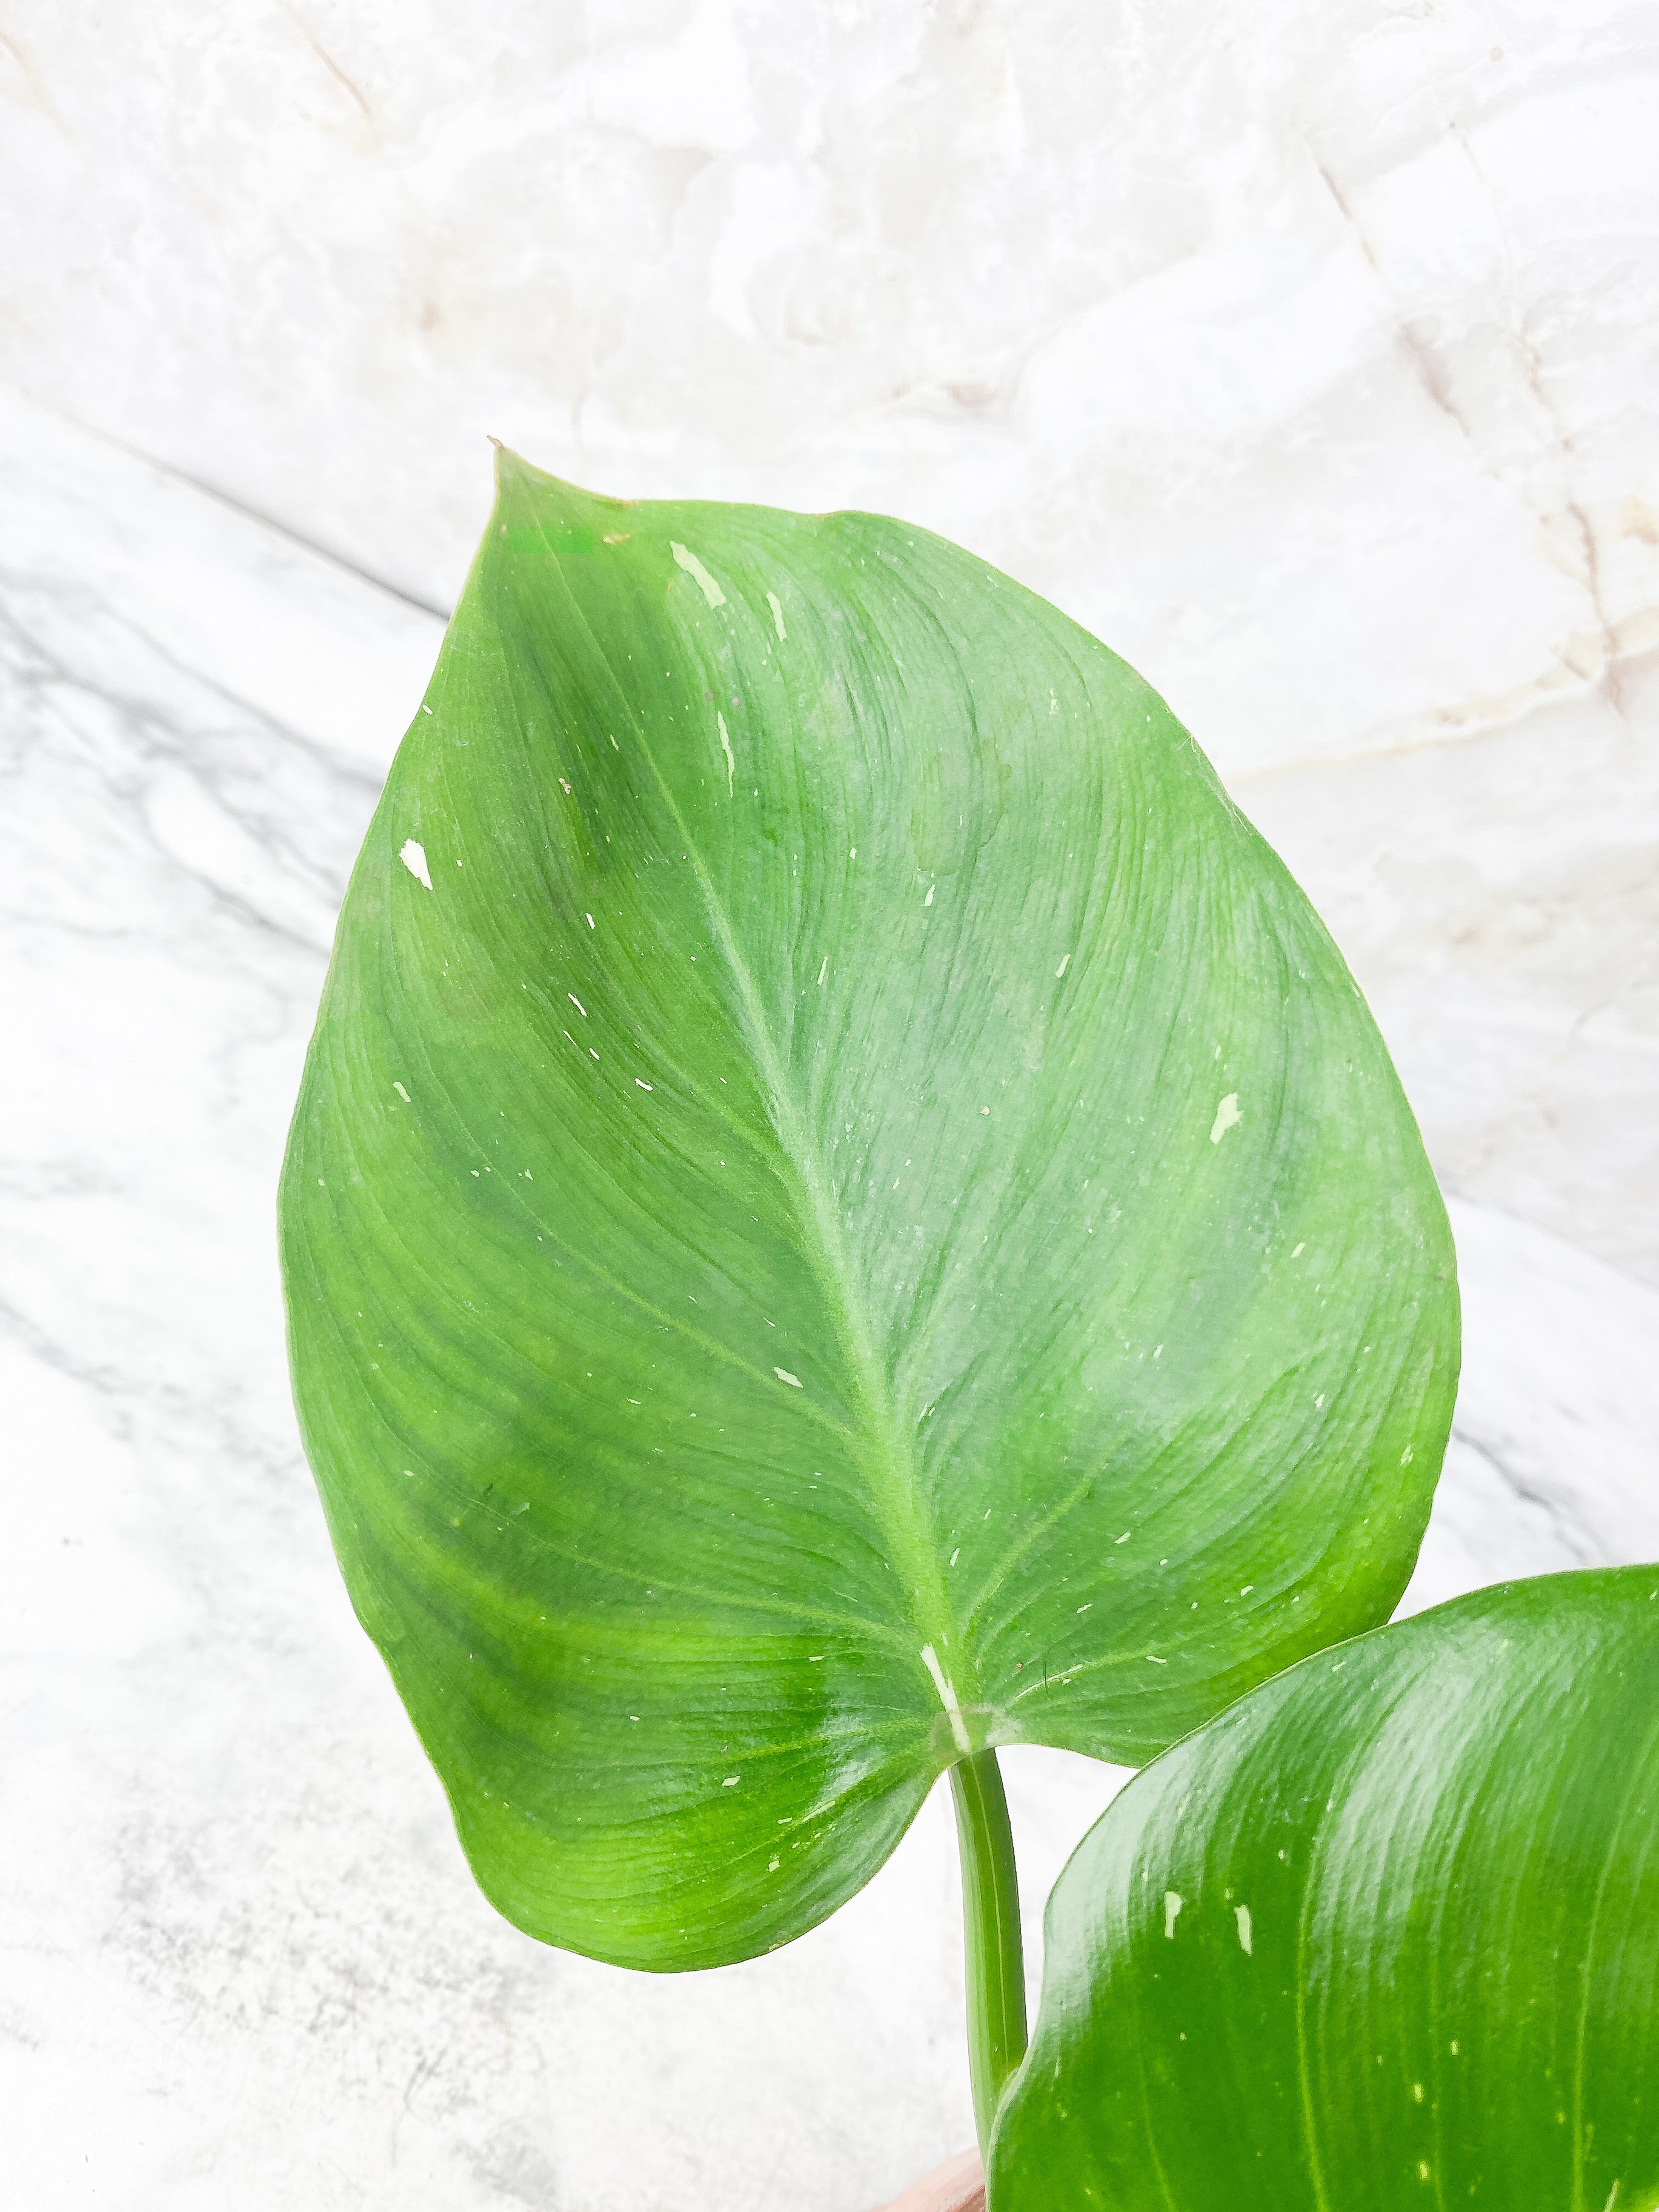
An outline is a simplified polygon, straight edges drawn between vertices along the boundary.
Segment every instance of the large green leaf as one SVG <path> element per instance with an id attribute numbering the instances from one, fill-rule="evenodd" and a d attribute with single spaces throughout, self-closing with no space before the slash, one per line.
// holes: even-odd
<path id="1" fill-rule="evenodd" d="M 1251 1696 L 1137 1777 L 1084 1841 L 1049 1901 L 1043 2002 L 1036 2038 L 999 2122 L 991 2159 L 993 2212 L 1092 2206 L 1137 2212 L 1400 2212 L 1472 2205 L 1501 2212 L 1649 2212 L 1659 2188 L 1659 1568 L 1555 1576 L 1482 1592 L 1311 1659 Z"/>
<path id="2" fill-rule="evenodd" d="M 1455 1295 L 1448 1232 L 1415 1128 L 1365 1008 L 1324 932 L 1163 704 L 1124 665 L 1048 606 L 957 549 L 888 520 L 592 499 L 504 459 L 496 513 L 353 878 L 291 1139 L 282 1207 L 293 1359 L 305 1435 L 353 1595 L 446 1782 L 474 1870 L 502 1911 L 545 1939 L 633 1965 L 689 1967 L 750 1954 L 813 1925 L 882 1863 L 939 1772 L 966 1747 L 1030 1740 L 1139 1762 L 1290 1659 L 1385 1615 L 1410 1570 L 1441 1455 L 1455 1370 Z"/>

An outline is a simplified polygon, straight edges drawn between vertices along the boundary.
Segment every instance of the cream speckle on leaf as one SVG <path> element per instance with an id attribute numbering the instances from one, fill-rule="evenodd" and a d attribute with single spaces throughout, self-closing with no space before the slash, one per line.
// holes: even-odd
<path id="1" fill-rule="evenodd" d="M 1218 1144 L 1228 1131 L 1241 1121 L 1243 1117 L 1237 1092 L 1226 1095 L 1219 1101 L 1210 1133 L 1210 1142 Z"/>
<path id="2" fill-rule="evenodd" d="M 726 605 L 726 597 L 720 587 L 699 559 L 683 544 L 671 539 L 671 549 L 676 562 L 696 581 L 710 609 L 716 609 Z"/>
<path id="3" fill-rule="evenodd" d="M 423 845 L 411 837 L 405 841 L 398 855 L 408 871 L 429 890 L 433 888 Z"/>
<path id="4" fill-rule="evenodd" d="M 723 714 L 717 713 L 717 722 L 719 738 L 726 762 L 728 778 L 728 795 L 732 794 L 735 765 L 734 757 Z"/>

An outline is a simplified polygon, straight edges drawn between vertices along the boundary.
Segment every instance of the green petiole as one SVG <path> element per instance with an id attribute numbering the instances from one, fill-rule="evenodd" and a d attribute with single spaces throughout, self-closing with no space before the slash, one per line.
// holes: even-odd
<path id="1" fill-rule="evenodd" d="M 962 1862 L 970 2080 L 981 2152 L 988 2153 L 992 2128 L 1005 2086 L 1024 2055 L 1027 2045 L 1026 1998 L 1017 1871 L 1006 1798 L 995 1753 L 989 1749 L 967 1757 L 950 1769 Z"/>

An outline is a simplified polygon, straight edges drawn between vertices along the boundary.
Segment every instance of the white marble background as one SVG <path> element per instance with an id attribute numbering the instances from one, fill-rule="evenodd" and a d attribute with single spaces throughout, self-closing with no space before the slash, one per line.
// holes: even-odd
<path id="1" fill-rule="evenodd" d="M 1614 0 L 232 0 L 0 4 L 0 1358 L 6 1541 L 0 1547 L 0 2199 L 30 2212 L 861 2212 L 969 2138 L 949 1815 L 936 1798 L 886 1873 L 828 1928 L 750 1968 L 654 1982 L 543 1951 L 496 1920 L 469 1885 L 434 1784 L 339 1587 L 288 1409 L 271 1237 L 275 1169 L 343 874 L 486 509 L 488 431 L 595 489 L 896 510 L 961 538 L 1079 614 L 1162 687 L 1311 890 L 1377 1009 L 1452 1200 L 1467 1293 L 1468 1367 L 1449 1470 L 1411 1603 L 1512 1573 L 1659 1552 L 1659 15 Z M 1115 1777 L 1054 1754 L 1010 1759 L 1031 1908 Z"/>

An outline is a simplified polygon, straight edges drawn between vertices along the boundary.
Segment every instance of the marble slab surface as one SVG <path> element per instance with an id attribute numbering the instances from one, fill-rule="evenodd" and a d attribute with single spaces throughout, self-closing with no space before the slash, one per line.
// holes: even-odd
<path id="1" fill-rule="evenodd" d="M 1659 1556 L 1659 15 L 1638 0 L 1271 0 L 1242 9 L 1058 0 L 155 0 L 141 9 L 9 0 L 0 43 L 0 1398 L 9 1541 L 0 1547 L 0 2203 L 70 2212 L 866 2212 L 969 2140 L 952 1826 L 937 1793 L 885 1871 L 831 1923 L 775 1957 L 714 1976 L 636 1978 L 536 1947 L 493 1916 L 465 1874 L 438 1787 L 344 1597 L 296 1441 L 283 1364 L 271 1212 L 279 1153 L 345 874 L 488 505 L 487 432 L 595 489 L 894 511 L 969 544 L 1077 614 L 1162 688 L 1322 911 L 1378 1015 L 1449 1197 L 1466 1299 L 1466 1366 L 1448 1466 L 1407 1610 L 1509 1574 Z M 1045 1889 L 1121 1775 L 1055 1753 L 1007 1754 L 1035 1966 Z"/>
<path id="2" fill-rule="evenodd" d="M 141 9 L 9 0 L 0 49 L 0 195 L 21 211 L 0 249 L 0 375 L 437 605 L 451 599 L 483 517 L 485 433 L 595 490 L 896 512 L 967 544 L 1066 607 L 1178 700 L 1228 772 L 1484 731 L 1659 645 L 1658 14 L 1642 0 L 1255 0 L 1248 9 L 1162 0 L 150 0 Z"/>
<path id="3" fill-rule="evenodd" d="M 953 1836 L 937 1794 L 889 1867 L 842 1915 L 783 1954 L 722 1974 L 652 1980 L 541 1949 L 495 1918 L 470 1884 L 436 1784 L 340 1588 L 287 1401 L 271 1224 L 276 1163 L 345 871 L 440 636 L 439 621 L 198 490 L 18 399 L 0 405 L 0 720 L 7 856 L 0 900 L 8 1079 L 0 1096 L 0 1394 L 7 1431 L 0 1814 L 7 1876 L 0 2016 L 0 2192 L 40 2212 L 105 2204 L 129 2212 L 864 2212 L 968 2140 Z M 1587 691 L 1577 723 L 1528 720 L 1434 757 L 1329 763 L 1237 786 L 1303 872 L 1372 990 L 1449 1184 L 1467 1301 L 1468 1364 L 1448 1473 L 1408 1607 L 1513 1572 L 1659 1555 L 1659 1230 L 1649 1176 L 1656 1092 L 1650 975 L 1617 886 L 1639 881 L 1656 817 L 1641 755 Z M 1057 1753 L 1008 1756 L 1032 1925 L 1048 1881 L 1121 1777 Z"/>

